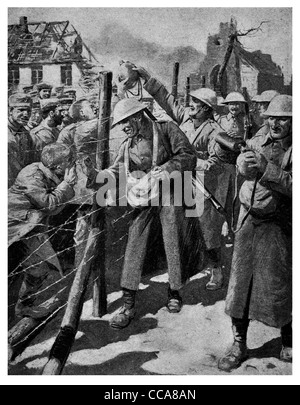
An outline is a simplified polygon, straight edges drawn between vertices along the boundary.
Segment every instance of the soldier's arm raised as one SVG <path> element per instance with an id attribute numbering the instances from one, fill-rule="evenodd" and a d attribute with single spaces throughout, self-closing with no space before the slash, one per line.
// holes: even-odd
<path id="1" fill-rule="evenodd" d="M 144 88 L 155 100 L 178 125 L 179 125 L 184 121 L 186 110 L 183 106 L 179 105 L 172 94 L 168 92 L 165 86 L 155 78 L 150 76 L 150 75 L 143 67 L 138 67 L 135 69 L 145 81 Z"/>

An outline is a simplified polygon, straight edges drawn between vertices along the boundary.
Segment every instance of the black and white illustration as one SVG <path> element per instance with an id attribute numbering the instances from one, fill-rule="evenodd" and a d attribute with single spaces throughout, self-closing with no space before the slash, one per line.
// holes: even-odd
<path id="1" fill-rule="evenodd" d="M 206 8 L 176 7 L 8 8 L 8 282 L 8 375 L 149 375 L 153 376 L 204 375 L 292 375 L 293 348 L 292 309 L 292 8 Z"/>

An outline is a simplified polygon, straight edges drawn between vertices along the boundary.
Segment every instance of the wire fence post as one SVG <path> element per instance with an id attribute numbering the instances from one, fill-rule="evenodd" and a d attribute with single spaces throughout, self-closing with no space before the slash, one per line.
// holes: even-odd
<path id="1" fill-rule="evenodd" d="M 173 95 L 175 99 L 177 99 L 178 93 L 178 85 L 179 67 L 179 62 L 175 62 L 174 65 L 173 70 L 172 87 L 172 95 Z"/>
<path id="2" fill-rule="evenodd" d="M 189 107 L 190 103 L 190 79 L 189 75 L 186 79 L 185 94 L 184 106 L 187 107 Z"/>
<path id="3" fill-rule="evenodd" d="M 109 71 L 100 73 L 99 104 L 99 113 L 98 122 L 96 164 L 98 170 L 103 170 L 109 166 L 109 145 L 110 123 L 112 88 L 112 72 Z M 92 270 L 94 275 L 93 296 L 93 317 L 101 317 L 107 313 L 106 275 L 105 253 L 106 235 L 106 217 L 105 210 L 101 210 L 97 216 L 92 220 L 92 224 L 103 231 L 97 241 L 96 254 L 92 264 Z M 94 206 L 96 207 L 96 202 L 94 202 Z"/>

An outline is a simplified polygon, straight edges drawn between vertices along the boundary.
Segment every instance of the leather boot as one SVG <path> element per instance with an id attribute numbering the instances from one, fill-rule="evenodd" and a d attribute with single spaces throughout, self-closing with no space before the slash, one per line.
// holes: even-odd
<path id="1" fill-rule="evenodd" d="M 123 289 L 123 302 L 124 302 L 123 306 L 119 309 L 118 313 L 114 316 L 110 322 L 110 326 L 115 329 L 122 329 L 127 327 L 135 316 L 136 313 L 134 308 L 135 304 L 135 301 L 136 291 L 131 290 Z"/>
<path id="2" fill-rule="evenodd" d="M 292 323 L 290 323 L 281 328 L 282 344 L 282 349 L 280 355 L 280 360 L 291 363 L 293 358 L 293 349 L 292 351 L 293 341 L 292 343 L 293 338 Z"/>
<path id="3" fill-rule="evenodd" d="M 169 286 L 168 293 L 168 301 L 166 305 L 167 308 L 170 313 L 179 313 L 181 310 L 183 305 L 182 300 L 182 299 L 180 296 L 179 291 L 175 290 L 172 290 Z"/>
<path id="4" fill-rule="evenodd" d="M 232 327 L 234 338 L 234 342 L 233 344 L 226 353 L 224 357 L 220 359 L 218 364 L 218 368 L 223 371 L 229 372 L 239 367 L 248 357 L 246 339 L 247 341 L 247 334 L 249 323 L 249 319 L 240 319 L 232 318 Z"/>

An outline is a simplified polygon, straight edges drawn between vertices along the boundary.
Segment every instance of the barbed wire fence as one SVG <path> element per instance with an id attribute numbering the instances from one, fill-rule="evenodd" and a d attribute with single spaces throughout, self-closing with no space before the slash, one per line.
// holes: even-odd
<path id="1" fill-rule="evenodd" d="M 66 204 L 58 204 L 56 208 L 72 207 L 72 214 L 61 220 L 61 213 L 54 216 L 56 224 L 48 224 L 44 230 L 38 226 L 28 234 L 22 237 L 20 242 L 29 242 L 35 238 L 40 236 L 44 237 L 41 244 L 20 260 L 18 264 L 9 270 L 8 279 L 9 296 L 15 297 L 9 301 L 8 307 L 12 312 L 19 300 L 15 298 L 17 292 L 13 289 L 18 286 L 17 280 L 23 277 L 32 269 L 50 261 L 58 256 L 63 269 L 63 275 L 43 288 L 26 296 L 26 301 L 30 301 L 43 296 L 48 292 L 54 290 L 58 293 L 69 291 L 79 268 L 94 261 L 97 270 L 99 255 L 95 251 L 85 262 L 83 253 L 82 259 L 67 269 L 63 260 L 69 252 L 84 251 L 89 240 L 89 231 L 78 243 L 73 240 L 78 215 L 81 211 L 85 214 L 80 216 L 80 221 L 84 220 L 88 225 L 87 229 L 91 230 L 91 223 L 95 215 L 106 212 L 106 208 L 94 205 L 89 205 L 88 201 L 95 198 L 97 191 L 93 191 L 85 195 L 73 198 L 71 202 Z M 115 272 L 114 265 L 119 267 L 124 258 L 125 243 L 128 235 L 128 220 L 134 209 L 122 206 L 121 210 L 110 208 L 110 216 L 107 220 L 111 241 L 109 246 L 105 245 L 100 247 L 109 255 L 109 267 L 106 268 L 106 272 Z M 118 134 L 109 138 L 109 147 L 102 148 L 108 141 L 104 139 L 92 139 L 82 140 L 81 148 L 93 148 L 88 153 L 89 157 L 99 155 L 99 148 L 102 155 L 108 153 L 110 160 L 117 154 L 119 147 L 124 138 Z M 17 339 L 9 341 L 12 349 L 27 342 L 44 326 L 59 313 L 67 308 L 69 299 L 67 296 L 54 311 L 46 317 L 41 319 L 37 325 L 24 333 Z M 67 246 L 61 246 L 52 254 L 47 257 L 42 257 L 40 261 L 35 260 L 32 265 L 29 260 L 39 253 L 45 245 L 52 242 L 55 237 L 59 237 L 60 233 L 69 233 Z M 88 284 L 94 285 L 99 280 L 99 275 L 94 270 Z M 105 227 L 94 233 L 93 237 L 99 239 L 106 233 Z M 85 152 L 79 150 L 77 161 L 85 156 Z M 101 121 L 108 126 L 110 119 L 105 119 Z M 79 294 L 83 294 L 86 286 L 79 290 Z M 74 142 L 72 146 L 79 146 Z M 44 209 L 37 209 L 38 212 Z M 12 328 L 16 327 L 16 323 Z"/>

